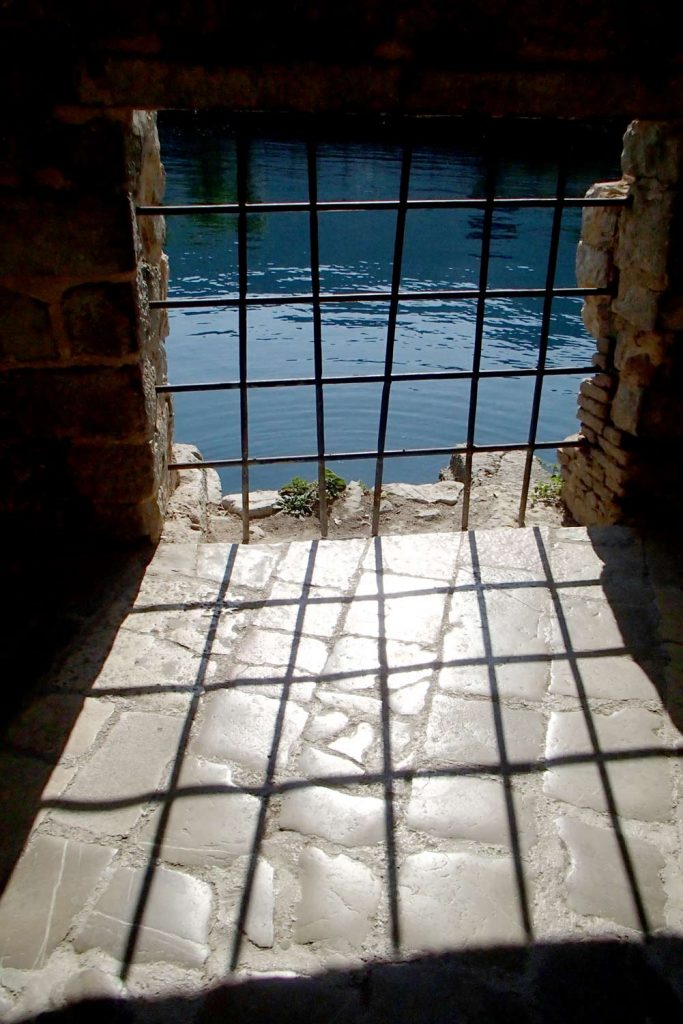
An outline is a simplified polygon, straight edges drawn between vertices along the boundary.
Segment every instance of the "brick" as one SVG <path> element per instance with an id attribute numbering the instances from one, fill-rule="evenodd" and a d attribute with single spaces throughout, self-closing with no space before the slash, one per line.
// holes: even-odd
<path id="1" fill-rule="evenodd" d="M 603 370 L 607 370 L 609 365 L 608 360 L 606 356 L 599 353 L 595 353 L 591 358 L 592 364 L 598 369 Z"/>
<path id="2" fill-rule="evenodd" d="M 10 420 L 28 437 L 51 436 L 125 438 L 135 435 L 152 435 L 156 402 L 148 393 L 139 366 L 85 367 L 16 370 L 0 375 L 0 402 Z"/>
<path id="3" fill-rule="evenodd" d="M 0 288 L 0 358 L 9 358 L 24 362 L 29 361 L 55 358 L 58 354 L 58 347 L 51 326 L 48 305 L 30 297 L 22 295 Z"/>
<path id="4" fill-rule="evenodd" d="M 606 436 L 602 436 L 599 440 L 599 445 L 602 449 L 612 460 L 616 464 L 623 467 L 627 467 L 633 460 L 633 453 L 618 447 L 609 440 Z"/>
<path id="5" fill-rule="evenodd" d="M 140 445 L 99 445 L 77 444 L 72 446 L 68 461 L 72 477 L 80 493 L 95 500 L 133 503 L 149 499 L 155 493 L 158 475 L 155 469 L 155 451 L 151 442 Z"/>
<path id="6" fill-rule="evenodd" d="M 594 415 L 590 410 L 579 408 L 577 415 L 583 425 L 586 425 L 594 430 L 599 435 L 602 433 L 604 422 L 603 418 Z"/>
<path id="7" fill-rule="evenodd" d="M 134 284 L 128 283 L 110 283 L 97 285 L 83 285 L 69 290 L 63 295 L 62 304 L 63 314 L 72 352 L 76 354 L 101 355 L 109 356 L 124 355 L 138 349 L 137 303 Z"/>
<path id="8" fill-rule="evenodd" d="M 72 193 L 40 194 L 9 195 L 0 200 L 0 219 L 4 226 L 4 239 L 0 255 L 0 275 L 86 276 L 90 278 L 134 270 L 136 264 L 133 229 L 133 213 L 127 196 L 101 197 Z"/>
<path id="9" fill-rule="evenodd" d="M 582 417 L 587 413 L 591 414 L 595 418 L 603 422 L 608 415 L 608 407 L 604 401 L 596 401 L 582 393 L 579 396 L 579 405 Z"/>

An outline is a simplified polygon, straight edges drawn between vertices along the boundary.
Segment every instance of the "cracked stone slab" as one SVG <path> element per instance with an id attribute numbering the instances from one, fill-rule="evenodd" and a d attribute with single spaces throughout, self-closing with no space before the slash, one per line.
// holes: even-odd
<path id="1" fill-rule="evenodd" d="M 472 777 L 415 779 L 412 784 L 406 819 L 407 826 L 412 829 L 426 832 L 437 837 L 459 839 L 510 846 L 511 824 L 507 809 L 502 781 Z M 516 791 L 513 795 L 517 831 L 522 849 L 526 849 L 537 840 L 533 802 Z"/>
<path id="2" fill-rule="evenodd" d="M 658 699 L 657 687 L 642 667 L 628 655 L 591 657 L 580 657 L 576 659 L 576 665 L 583 689 L 589 698 L 616 700 L 636 699 L 645 701 Z M 549 693 L 577 697 L 576 678 L 571 664 L 565 659 L 556 659 L 552 661 Z"/>
<path id="3" fill-rule="evenodd" d="M 242 793 L 201 793 L 202 787 L 228 787 L 232 784 L 231 771 L 225 766 L 199 760 L 189 756 L 183 764 L 178 783 L 179 793 L 175 796 L 164 835 L 160 856 L 167 862 L 187 866 L 220 865 L 230 858 L 249 853 L 253 843 L 260 804 L 256 797 Z M 158 825 L 159 811 L 146 823 L 141 836 L 142 842 L 152 842 Z M 181 795 L 185 787 L 200 791 L 190 796 Z"/>
<path id="4" fill-rule="evenodd" d="M 358 948 L 367 936 L 377 909 L 381 892 L 381 884 L 366 865 L 345 855 L 328 856 L 321 850 L 313 848 L 303 851 L 299 864 L 301 879 L 301 899 L 296 909 L 295 942 L 300 943 L 320 942 L 336 944 L 340 942 Z"/>
<path id="5" fill-rule="evenodd" d="M 523 573 L 525 580 L 545 581 L 547 577 L 537 536 L 541 537 L 541 544 L 547 553 L 550 547 L 547 528 L 535 526 L 534 530 L 512 530 L 508 528 L 497 528 L 470 532 L 461 545 L 458 562 L 460 567 L 476 573 L 486 582 L 489 578 L 489 570 L 510 569 Z"/>
<path id="6" fill-rule="evenodd" d="M 338 756 L 325 751 L 320 751 L 307 745 L 302 752 L 297 765 L 297 774 L 305 778 L 317 778 L 362 775 L 363 771 L 362 767 L 346 757 Z"/>
<path id="7" fill-rule="evenodd" d="M 21 715 L 12 722 L 6 734 L 7 739 L 17 748 L 36 751 L 45 757 L 52 758 L 60 755 L 66 758 L 76 758 L 88 751 L 99 732 L 115 711 L 115 706 L 105 699 L 83 698 L 64 693 L 43 695 L 29 705 Z"/>
<path id="8" fill-rule="evenodd" d="M 320 712 L 309 720 L 304 734 L 305 738 L 311 742 L 322 741 L 333 738 L 345 728 L 349 720 L 347 715 L 340 711 L 333 710 L 328 712 Z"/>
<path id="9" fill-rule="evenodd" d="M 232 653 L 237 641 L 253 617 L 253 610 L 230 604 L 227 596 L 219 602 L 217 588 L 196 579 L 188 580 L 184 578 L 176 580 L 152 577 L 144 582 L 133 609 L 125 620 L 124 629 L 169 641 L 200 655 Z"/>
<path id="10" fill-rule="evenodd" d="M 146 575 L 154 575 L 169 576 L 180 575 L 193 576 L 195 573 L 199 543 L 198 538 L 196 541 L 183 543 L 161 543 L 157 548 L 152 559 L 148 565 Z"/>
<path id="11" fill-rule="evenodd" d="M 235 587 L 243 587 L 251 589 L 260 589 L 267 583 L 284 549 L 281 545 L 258 546 L 223 544 L 203 544 L 199 546 L 196 573 L 198 577 L 221 583 L 227 582 L 229 590 Z"/>
<path id="12" fill-rule="evenodd" d="M 550 796 L 572 804 L 604 812 L 609 809 L 595 758 L 595 754 L 583 711 L 564 711 L 551 713 L 546 745 L 546 757 L 550 759 L 575 754 L 584 754 L 590 757 L 590 763 L 558 765 L 549 769 L 544 776 L 544 791 Z M 607 774 L 620 816 L 646 821 L 668 820 L 672 815 L 673 781 L 670 767 L 664 756 L 659 758 L 607 761 Z M 640 708 L 628 708 L 608 715 L 592 713 L 591 720 L 596 732 L 600 751 L 604 753 L 635 751 L 639 749 L 665 749 L 657 735 L 662 723 L 660 716 Z"/>
<path id="13" fill-rule="evenodd" d="M 213 667 L 204 663 L 200 655 L 178 644 L 162 638 L 143 634 L 123 627 L 119 632 L 105 663 L 92 686 L 94 690 L 132 691 L 137 690 L 163 694 L 170 688 L 189 694 L 198 679 L 208 680 L 213 672 Z M 68 678 L 63 679 L 64 683 L 81 683 L 83 670 L 75 664 Z"/>
<path id="14" fill-rule="evenodd" d="M 461 543 L 461 534 L 445 533 L 441 534 L 431 533 L 406 536 L 396 535 L 377 538 L 369 545 L 362 564 L 364 571 L 381 571 L 388 574 L 415 576 L 449 582 L 453 577 Z"/>
<path id="15" fill-rule="evenodd" d="M 500 698 L 539 702 L 544 699 L 547 691 L 551 672 L 549 658 L 540 653 L 519 661 L 499 662 L 494 664 L 493 673 L 495 687 Z M 438 675 L 438 685 L 445 692 L 476 696 L 490 697 L 493 689 L 488 663 L 474 665 L 466 664 L 448 666 L 441 669 Z M 449 638 L 444 643 L 444 661 L 449 660 L 448 655 L 451 651 Z"/>
<path id="16" fill-rule="evenodd" d="M 183 726 L 181 718 L 152 713 L 124 712 L 96 751 L 77 773 L 73 782 L 67 790 L 64 799 L 84 803 L 83 810 L 60 808 L 50 811 L 50 817 L 105 835 L 126 835 L 135 824 L 147 806 L 148 794 L 158 789 L 167 768 L 178 754 L 178 745 Z M 109 809 L 106 803 L 130 799 L 130 804 Z"/>
<path id="17" fill-rule="evenodd" d="M 500 752 L 496 734 L 493 708 L 490 702 L 459 699 L 437 694 L 434 698 L 428 721 L 424 751 L 427 757 L 440 762 L 485 764 L 500 762 Z M 501 712 L 507 756 L 511 760 L 532 761 L 537 759 L 542 750 L 545 732 L 544 721 L 541 715 L 533 711 L 520 710 L 502 707 Z"/>
<path id="18" fill-rule="evenodd" d="M 274 868 L 265 858 L 259 858 L 256 866 L 248 911 L 245 922 L 245 932 L 250 941 L 261 948 L 269 948 L 273 946 L 274 938 Z"/>
<path id="19" fill-rule="evenodd" d="M 254 617 L 254 625 L 260 629 L 276 629 L 308 635 L 326 638 L 333 636 L 344 605 L 334 598 L 338 597 L 338 591 L 311 587 L 307 589 L 300 585 L 278 581 L 274 585 L 263 607 Z"/>
<path id="20" fill-rule="evenodd" d="M 253 665 L 259 668 L 265 665 L 272 667 L 282 674 L 318 676 L 322 672 L 327 660 L 327 649 L 324 643 L 320 640 L 309 637 L 252 628 L 245 637 L 238 656 L 240 662 Z"/>
<path id="21" fill-rule="evenodd" d="M 316 695 L 317 699 L 323 704 L 339 709 L 344 713 L 365 715 L 378 721 L 381 709 L 381 703 L 379 699 L 354 693 L 338 692 L 319 686 Z"/>
<path id="22" fill-rule="evenodd" d="M 192 968 L 201 967 L 208 954 L 208 936 L 211 908 L 211 891 L 206 883 L 180 872 L 156 867 L 135 950 L 135 963 L 152 963 L 161 960 Z M 80 954 L 97 947 L 121 961 L 124 954 L 145 874 L 144 869 L 121 866 L 116 871 L 93 909 L 76 932 L 74 944 Z"/>
<path id="23" fill-rule="evenodd" d="M 190 746 L 190 753 L 210 760 L 232 762 L 265 772 L 275 736 L 275 729 L 280 707 L 280 700 L 237 690 L 213 692 L 202 701 L 202 721 Z M 306 724 L 307 712 L 288 699 L 284 714 L 276 764 L 281 768 L 285 765 Z"/>
<path id="24" fill-rule="evenodd" d="M 282 798 L 279 827 L 327 839 L 346 847 L 354 847 L 374 845 L 384 839 L 384 802 L 376 797 L 351 795 L 320 787 L 311 788 L 287 793 Z"/>
<path id="25" fill-rule="evenodd" d="M 345 623 L 345 631 L 350 634 L 374 638 L 384 637 L 389 640 L 402 641 L 409 637 L 416 644 L 429 646 L 436 643 L 440 631 L 443 614 L 444 602 L 443 588 L 435 581 L 416 577 L 383 575 L 380 582 L 375 573 L 364 573 L 351 602 Z"/>
<path id="26" fill-rule="evenodd" d="M 512 858 L 477 855 L 468 853 L 445 853 L 423 852 L 407 857 L 399 872 L 399 907 L 402 939 L 406 948 L 422 952 L 438 952 L 470 946 L 523 943 L 524 933 Z"/>
<path id="27" fill-rule="evenodd" d="M 358 724 L 351 734 L 338 738 L 328 745 L 330 749 L 345 755 L 362 764 L 365 753 L 371 746 L 374 740 L 374 730 L 369 723 L 362 722 Z"/>
<path id="28" fill-rule="evenodd" d="M 449 628 L 444 638 L 443 660 L 480 659 L 490 655 L 497 659 L 513 656 L 517 659 L 521 657 L 538 658 L 548 653 L 543 634 L 545 620 L 550 610 L 549 595 L 542 589 L 516 585 L 506 589 L 483 589 L 482 595 L 470 590 L 455 590 L 449 612 Z"/>
<path id="29" fill-rule="evenodd" d="M 297 542 L 290 544 L 286 554 L 277 567 L 277 575 L 279 579 L 301 585 L 305 582 L 313 586 L 331 588 L 339 592 L 347 592 L 359 567 L 367 546 L 367 541 L 362 539 L 351 539 L 341 541 L 323 540 L 312 542 Z"/>
<path id="30" fill-rule="evenodd" d="M 82 908 L 114 857 L 116 849 L 45 835 L 35 837 L 21 858 L 0 901 L 0 961 L 4 967 L 35 970 L 43 967 L 50 954 L 65 937 Z"/>
<path id="31" fill-rule="evenodd" d="M 648 610 L 641 599 L 638 603 L 620 604 L 611 597 L 609 602 L 599 589 L 587 586 L 563 588 L 560 592 L 562 615 L 573 651 L 582 654 L 604 650 L 645 651 L 651 647 L 654 631 Z M 562 627 L 554 613 L 549 619 L 550 627 L 548 643 L 553 653 L 564 653 L 566 648 Z"/>
<path id="32" fill-rule="evenodd" d="M 567 816 L 559 819 L 559 834 L 567 847 L 571 858 L 571 866 L 567 879 L 569 906 L 579 914 L 604 918 L 630 928 L 639 929 L 640 925 L 632 890 L 627 877 L 615 835 L 611 830 L 596 827 Z M 660 876 L 666 866 L 662 854 L 650 843 L 630 837 L 626 841 L 635 870 L 640 897 L 652 928 L 663 927 L 665 923 L 664 912 L 665 894 Z"/>
<path id="33" fill-rule="evenodd" d="M 378 639 L 354 636 L 343 636 L 335 643 L 325 666 L 323 677 L 330 680 L 338 689 L 351 690 L 371 688 L 379 679 L 381 667 Z M 388 640 L 383 645 L 384 670 L 390 688 L 402 687 L 426 678 L 430 678 L 436 661 L 434 654 L 427 649 L 416 644 Z"/>
<path id="34" fill-rule="evenodd" d="M 410 716 L 419 714 L 424 708 L 430 685 L 429 679 L 390 692 L 389 703 L 391 711 L 395 713 Z"/>

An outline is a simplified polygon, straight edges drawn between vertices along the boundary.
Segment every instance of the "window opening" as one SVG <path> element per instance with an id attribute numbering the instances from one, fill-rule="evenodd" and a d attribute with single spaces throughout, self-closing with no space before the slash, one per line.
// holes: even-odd
<path id="1" fill-rule="evenodd" d="M 319 198 L 318 150 L 321 128 L 315 119 L 293 133 L 306 141 L 306 198 L 267 202 L 251 198 L 249 175 L 250 143 L 264 128 L 261 117 L 250 115 L 234 119 L 236 195 L 227 202 L 171 204 L 137 209 L 140 216 L 218 216 L 230 221 L 237 238 L 237 293 L 174 297 L 149 303 L 151 307 L 172 310 L 210 309 L 237 312 L 238 377 L 193 383 L 174 382 L 158 386 L 159 393 L 239 392 L 240 457 L 205 459 L 202 463 L 172 463 L 173 469 L 238 467 L 241 472 L 243 541 L 248 541 L 250 470 L 254 466 L 316 464 L 318 477 L 321 536 L 327 536 L 327 508 L 324 483 L 326 465 L 373 459 L 375 466 L 372 520 L 373 537 L 380 532 L 380 500 L 386 460 L 461 454 L 466 462 L 460 528 L 468 529 L 473 457 L 476 453 L 516 451 L 526 452 L 518 516 L 518 525 L 524 525 L 534 453 L 583 443 L 537 435 L 545 378 L 593 374 L 590 363 L 556 364 L 548 359 L 554 301 L 609 293 L 608 289 L 556 285 L 556 275 L 565 211 L 590 206 L 624 205 L 625 199 L 590 199 L 567 195 L 567 171 L 571 140 L 560 140 L 554 195 L 499 195 L 502 129 L 491 121 L 475 127 L 484 153 L 483 194 L 471 196 L 431 195 L 422 175 L 415 195 L 411 194 L 414 142 L 424 131 L 424 119 L 404 119 L 392 128 L 400 134 L 400 176 L 398 195 L 380 198 Z M 477 212 L 482 216 L 476 286 L 418 287 L 403 281 L 407 227 L 412 216 L 424 210 L 443 217 L 456 210 Z M 326 215 L 394 213 L 395 222 L 389 287 L 380 289 L 326 290 L 321 283 L 320 222 Z M 387 446 L 387 431 L 393 386 L 400 383 L 461 381 L 469 383 L 466 438 L 446 445 Z M 396 370 L 394 357 L 399 311 L 437 303 L 453 310 L 475 304 L 472 363 L 468 369 Z M 250 227 L 270 215 L 307 214 L 310 257 L 310 289 L 260 293 L 250 287 Z M 313 339 L 313 375 L 267 378 L 249 375 L 249 311 L 269 307 L 297 306 L 310 311 Z M 312 387 L 315 398 L 315 451 L 254 454 L 249 444 L 250 398 L 257 391 Z M 326 371 L 323 310 L 342 305 L 359 310 L 387 310 L 383 346 L 383 372 L 332 374 Z M 490 284 L 491 246 L 506 214 L 547 209 L 551 218 L 544 281 L 531 287 L 518 283 Z M 541 305 L 541 314 L 533 365 L 482 367 L 491 305 L 502 300 L 515 304 L 531 298 Z M 325 389 L 374 384 L 381 388 L 376 446 L 345 450 L 326 447 Z M 526 436 L 486 443 L 477 442 L 480 407 L 480 381 L 530 378 L 533 386 Z M 358 259 L 362 259 L 363 236 L 357 238 Z"/>

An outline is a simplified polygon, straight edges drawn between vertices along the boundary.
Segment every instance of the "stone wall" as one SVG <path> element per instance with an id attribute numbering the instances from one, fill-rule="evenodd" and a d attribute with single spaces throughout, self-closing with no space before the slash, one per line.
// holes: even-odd
<path id="1" fill-rule="evenodd" d="M 621 182 L 595 184 L 589 196 L 628 196 L 631 204 L 624 208 L 585 208 L 583 217 L 582 238 L 577 254 L 577 282 L 582 287 L 612 287 L 613 296 L 587 298 L 583 311 L 585 325 L 596 340 L 595 375 L 581 384 L 579 398 L 580 437 L 587 443 L 580 448 L 559 451 L 564 481 L 563 495 L 572 514 L 582 524 L 653 520 L 680 515 L 683 505 L 683 487 L 680 477 L 680 453 L 683 440 L 683 354 L 681 342 L 683 323 L 683 240 L 679 187 L 683 168 L 683 125 L 634 121 L 625 134 Z"/>
<path id="2" fill-rule="evenodd" d="M 0 215 L 6 236 L 0 256 L 0 473 L 3 481 L 0 518 L 3 529 L 36 540 L 41 537 L 97 534 L 119 540 L 159 535 L 168 483 L 166 465 L 171 429 L 171 407 L 167 397 L 156 398 L 155 385 L 165 379 L 164 337 L 167 332 L 166 315 L 149 310 L 149 300 L 166 294 L 167 264 L 163 253 L 164 219 L 134 217 L 135 202 L 157 203 L 165 186 L 154 115 L 140 112 L 106 112 L 65 107 L 40 120 L 18 118 L 6 135 L 0 178 Z"/>

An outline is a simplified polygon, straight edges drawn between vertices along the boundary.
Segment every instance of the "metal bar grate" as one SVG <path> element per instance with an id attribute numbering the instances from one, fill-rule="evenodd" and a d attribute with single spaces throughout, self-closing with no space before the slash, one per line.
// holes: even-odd
<path id="1" fill-rule="evenodd" d="M 566 168 L 560 163 L 555 196 L 497 197 L 496 172 L 499 161 L 499 142 L 487 124 L 485 196 L 470 198 L 409 198 L 412 149 L 409 118 L 404 125 L 399 198 L 319 200 L 317 141 L 312 133 L 307 140 L 307 200 L 280 202 L 250 202 L 248 192 L 249 145 L 253 127 L 247 117 L 240 118 L 236 136 L 237 202 L 137 207 L 139 216 L 229 215 L 237 218 L 237 294 L 151 300 L 149 308 L 170 310 L 237 309 L 238 316 L 239 379 L 158 385 L 157 393 L 239 391 L 240 451 L 239 458 L 211 458 L 199 463 L 172 463 L 172 469 L 241 467 L 243 541 L 248 543 L 250 466 L 317 463 L 320 529 L 323 537 L 327 536 L 326 464 L 334 461 L 375 460 L 375 480 L 372 516 L 372 536 L 379 534 L 381 493 L 385 459 L 460 454 L 465 455 L 465 480 L 461 511 L 461 529 L 468 529 L 473 460 L 477 453 L 526 451 L 518 523 L 524 524 L 534 452 L 578 445 L 581 441 L 537 440 L 539 417 L 545 377 L 594 373 L 592 365 L 546 366 L 553 300 L 611 294 L 608 288 L 556 287 L 555 280 L 564 209 L 573 208 L 627 206 L 629 198 L 592 199 L 566 197 Z M 483 212 L 478 287 L 401 289 L 407 215 L 413 210 L 447 211 L 462 209 Z M 397 213 L 390 289 L 383 291 L 326 292 L 321 289 L 319 223 L 323 213 L 390 211 Z M 394 351 L 399 305 L 435 302 L 476 302 L 474 346 L 471 369 L 394 372 Z M 391 387 L 395 382 L 470 381 L 466 443 L 404 448 L 386 448 Z M 249 217 L 281 213 L 307 213 L 309 225 L 311 291 L 301 293 L 259 294 L 249 290 Z M 313 377 L 248 378 L 249 308 L 308 305 L 312 312 L 314 368 Z M 492 231 L 496 210 L 552 209 L 553 214 L 544 287 L 489 287 L 489 272 Z M 388 308 L 383 374 L 324 375 L 323 305 L 385 303 Z M 317 452 L 252 456 L 249 447 L 249 392 L 256 389 L 314 387 Z M 536 365 L 489 370 L 481 368 L 488 302 L 496 300 L 542 299 L 543 305 Z M 328 385 L 382 384 L 376 449 L 348 451 L 328 450 L 326 443 L 324 389 Z M 475 440 L 481 379 L 534 378 L 528 439 L 476 445 Z"/>

